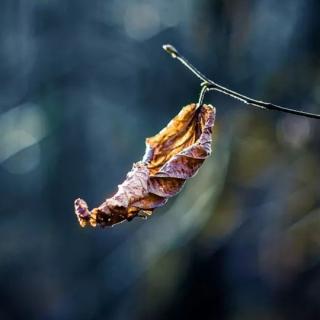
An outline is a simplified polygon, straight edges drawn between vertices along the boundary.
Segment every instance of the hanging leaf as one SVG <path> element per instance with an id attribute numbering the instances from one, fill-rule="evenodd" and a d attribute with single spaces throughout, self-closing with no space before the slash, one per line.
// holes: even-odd
<path id="1" fill-rule="evenodd" d="M 118 191 L 114 196 L 104 201 L 101 205 L 90 212 L 85 201 L 81 199 L 75 200 L 75 211 L 81 226 L 112 226 L 126 220 L 130 221 L 136 216 L 147 217 L 152 214 L 153 210 L 164 205 L 169 198 L 179 193 L 186 180 L 194 176 L 205 160 L 211 154 L 211 138 L 215 117 L 215 109 L 210 105 L 203 105 L 197 109 L 197 104 L 191 104 L 184 107 L 176 117 L 171 120 L 169 124 L 156 135 L 146 139 L 146 151 L 142 161 L 135 163 L 122 184 L 118 186 Z"/>

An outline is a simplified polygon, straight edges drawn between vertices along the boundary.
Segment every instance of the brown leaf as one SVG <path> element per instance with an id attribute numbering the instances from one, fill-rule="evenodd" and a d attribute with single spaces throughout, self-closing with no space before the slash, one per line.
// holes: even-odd
<path id="1" fill-rule="evenodd" d="M 215 108 L 209 105 L 203 105 L 197 109 L 197 104 L 191 104 L 184 107 L 176 117 L 171 120 L 169 124 L 156 135 L 146 139 L 146 151 L 142 161 L 135 163 L 122 184 L 118 186 L 118 191 L 114 196 L 104 201 L 101 205 L 90 212 L 85 201 L 81 199 L 75 200 L 75 211 L 81 226 L 110 226 L 138 216 L 146 217 L 152 214 L 153 209 L 164 205 L 169 198 L 179 193 L 184 184 L 186 179 L 193 177 L 211 152 L 211 136 L 215 118 Z"/>

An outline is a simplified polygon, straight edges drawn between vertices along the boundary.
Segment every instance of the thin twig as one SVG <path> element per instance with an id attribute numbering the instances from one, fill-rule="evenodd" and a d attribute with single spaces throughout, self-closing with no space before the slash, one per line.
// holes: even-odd
<path id="1" fill-rule="evenodd" d="M 297 110 L 280 106 L 262 101 L 256 100 L 229 89 L 218 84 L 203 74 L 196 68 L 183 56 L 178 52 L 176 48 L 169 44 L 166 45 L 163 45 L 163 49 L 168 53 L 174 58 L 178 59 L 184 65 L 204 83 L 201 84 L 207 88 L 202 92 L 204 93 L 210 90 L 214 90 L 234 98 L 246 104 L 259 108 L 284 112 L 307 117 L 311 118 L 320 119 L 320 115 Z"/>

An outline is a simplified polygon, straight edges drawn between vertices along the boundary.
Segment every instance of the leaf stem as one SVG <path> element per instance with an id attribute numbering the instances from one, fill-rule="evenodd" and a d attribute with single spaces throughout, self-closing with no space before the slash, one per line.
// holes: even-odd
<path id="1" fill-rule="evenodd" d="M 280 106 L 270 103 L 262 101 L 256 100 L 220 85 L 210 79 L 202 73 L 187 60 L 184 56 L 180 54 L 176 48 L 169 44 L 165 44 L 167 45 L 163 45 L 163 49 L 173 57 L 179 60 L 183 64 L 195 75 L 203 82 L 200 84 L 206 88 L 201 92 L 199 101 L 202 103 L 203 97 L 206 91 L 214 90 L 222 93 L 238 100 L 248 105 L 259 108 L 278 111 L 294 114 L 299 116 L 303 116 L 311 118 L 320 119 L 320 114 L 316 114 L 297 110 Z"/>
<path id="2" fill-rule="evenodd" d="M 205 84 L 207 83 L 203 83 L 202 86 L 202 87 L 199 97 L 197 105 L 197 107 L 199 107 L 203 105 L 204 97 L 207 91 L 209 90 L 207 85 Z"/>

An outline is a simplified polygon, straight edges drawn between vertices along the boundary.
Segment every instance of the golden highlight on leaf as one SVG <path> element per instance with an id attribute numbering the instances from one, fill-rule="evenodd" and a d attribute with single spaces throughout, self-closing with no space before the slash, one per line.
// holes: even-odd
<path id="1" fill-rule="evenodd" d="M 211 154 L 211 138 L 215 117 L 215 109 L 210 105 L 203 105 L 197 108 L 197 104 L 191 104 L 184 107 L 177 116 L 172 119 L 169 124 L 156 135 L 146 139 L 146 151 L 142 161 L 135 163 L 122 184 L 118 186 L 118 191 L 114 196 L 104 201 L 99 207 L 89 211 L 87 204 L 84 200 L 80 199 L 75 200 L 75 212 L 82 227 L 90 225 L 94 227 L 98 225 L 102 227 L 115 225 L 126 220 L 130 221 L 137 216 L 146 217 L 150 216 L 155 208 L 162 206 L 167 202 L 169 198 L 179 193 L 186 180 L 194 176 L 205 160 Z"/>

